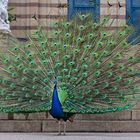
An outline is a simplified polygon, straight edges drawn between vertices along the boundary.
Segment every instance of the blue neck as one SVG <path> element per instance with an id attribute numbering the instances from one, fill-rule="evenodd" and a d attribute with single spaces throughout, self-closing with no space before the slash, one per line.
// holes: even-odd
<path id="1" fill-rule="evenodd" d="M 54 83 L 54 87 L 52 99 L 52 106 L 50 112 L 53 117 L 56 118 L 62 117 L 64 115 L 62 107 L 58 97 L 57 86 L 56 80 Z"/>

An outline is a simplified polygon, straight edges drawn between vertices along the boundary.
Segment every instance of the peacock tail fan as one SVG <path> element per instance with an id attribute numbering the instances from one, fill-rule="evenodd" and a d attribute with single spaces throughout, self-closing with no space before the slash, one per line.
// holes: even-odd
<path id="1" fill-rule="evenodd" d="M 90 14 L 82 15 L 78 13 L 73 20 L 69 21 L 64 19 L 52 24 L 52 30 L 46 33 L 41 27 L 30 36 L 28 36 L 29 41 L 26 43 L 21 43 L 12 38 L 12 46 L 8 51 L 7 55 L 1 53 L 0 58 L 1 79 L 0 80 L 0 111 L 5 112 L 36 112 L 47 111 L 51 109 L 54 79 L 57 81 L 57 88 L 60 101 L 64 112 L 79 113 L 83 114 L 88 113 L 92 114 L 97 113 L 113 112 L 128 109 L 134 106 L 140 95 L 139 83 L 140 79 L 137 75 L 140 69 L 140 46 L 132 46 L 127 40 L 132 31 L 131 27 L 125 25 L 115 31 L 111 32 L 106 29 L 111 26 L 109 17 L 105 17 L 94 23 Z"/>

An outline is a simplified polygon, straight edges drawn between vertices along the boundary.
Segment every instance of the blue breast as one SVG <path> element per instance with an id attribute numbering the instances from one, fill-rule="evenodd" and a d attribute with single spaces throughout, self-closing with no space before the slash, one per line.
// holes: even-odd
<path id="1" fill-rule="evenodd" d="M 60 102 L 58 96 L 57 87 L 55 83 L 53 94 L 52 100 L 52 104 L 51 108 L 50 113 L 54 118 L 59 118 L 57 119 L 62 118 L 64 117 L 64 115 L 63 110 Z"/>

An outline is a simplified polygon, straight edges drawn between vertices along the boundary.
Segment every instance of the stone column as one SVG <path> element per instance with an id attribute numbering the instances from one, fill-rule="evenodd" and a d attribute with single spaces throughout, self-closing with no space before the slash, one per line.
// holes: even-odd
<path id="1" fill-rule="evenodd" d="M 0 0 L 0 32 L 5 32 L 3 33 L 7 32 L 10 32 L 10 27 L 8 19 L 8 10 L 7 12 L 8 4 L 8 0 Z"/>

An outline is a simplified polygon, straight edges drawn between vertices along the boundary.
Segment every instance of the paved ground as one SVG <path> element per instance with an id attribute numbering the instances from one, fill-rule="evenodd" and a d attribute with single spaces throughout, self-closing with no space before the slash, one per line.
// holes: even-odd
<path id="1" fill-rule="evenodd" d="M 57 134 L 52 133 L 48 134 L 44 133 L 0 133 L 0 140 L 140 140 L 140 133 L 69 133 L 65 136 L 57 136 Z"/>

